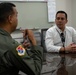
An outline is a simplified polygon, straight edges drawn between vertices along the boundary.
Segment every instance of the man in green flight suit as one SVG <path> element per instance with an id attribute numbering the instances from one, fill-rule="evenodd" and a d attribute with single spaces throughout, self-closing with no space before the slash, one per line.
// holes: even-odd
<path id="1" fill-rule="evenodd" d="M 12 3 L 7 2 L 3 2 L 1 3 L 0 4 L 0 75 L 18 75 L 19 71 L 21 71 L 28 75 L 40 75 L 41 70 L 42 66 L 43 55 L 43 51 L 42 47 L 38 46 L 37 45 L 33 32 L 31 30 L 27 29 L 23 31 L 23 36 L 25 39 L 28 35 L 28 38 L 30 41 L 32 45 L 31 48 L 30 53 L 28 53 L 27 47 L 29 46 L 29 42 L 23 42 L 23 44 L 20 44 L 13 39 L 12 40 L 11 34 L 14 30 L 15 32 L 15 30 L 17 26 L 17 17 L 18 11 L 17 13 L 16 6 Z"/>

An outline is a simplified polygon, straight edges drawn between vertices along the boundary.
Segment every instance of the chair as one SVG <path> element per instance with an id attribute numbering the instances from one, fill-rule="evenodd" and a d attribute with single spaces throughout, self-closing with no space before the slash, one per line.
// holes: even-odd
<path id="1" fill-rule="evenodd" d="M 47 52 L 45 44 L 45 38 L 46 32 L 48 28 L 44 29 L 41 29 L 41 46 L 43 47 L 44 51 L 45 54 Z"/>
<path id="2" fill-rule="evenodd" d="M 34 31 L 34 35 L 36 39 L 38 45 L 41 46 L 41 33 L 39 32 Z"/>

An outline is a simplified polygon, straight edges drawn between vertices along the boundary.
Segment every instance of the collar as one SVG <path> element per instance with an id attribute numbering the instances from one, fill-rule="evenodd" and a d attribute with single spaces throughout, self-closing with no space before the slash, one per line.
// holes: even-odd
<path id="1" fill-rule="evenodd" d="M 0 34 L 8 36 L 10 36 L 10 34 L 6 31 L 4 29 L 0 28 Z"/>
<path id="2" fill-rule="evenodd" d="M 63 32 L 55 25 L 56 30 L 61 34 Z M 63 33 L 65 34 L 66 30 L 66 26 L 65 29 Z"/>

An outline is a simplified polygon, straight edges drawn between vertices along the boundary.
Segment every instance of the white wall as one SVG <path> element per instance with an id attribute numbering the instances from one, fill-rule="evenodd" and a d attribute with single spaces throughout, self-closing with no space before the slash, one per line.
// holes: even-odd
<path id="1" fill-rule="evenodd" d="M 19 19 L 18 28 L 20 27 L 25 28 L 41 28 L 39 29 L 44 28 L 48 28 L 52 26 L 53 25 L 55 24 L 53 23 L 49 23 L 48 20 L 48 13 L 47 9 L 48 11 L 47 4 L 48 3 L 43 2 L 45 3 L 40 2 L 42 3 L 38 2 L 28 2 L 30 3 L 26 2 L 13 2 L 16 4 L 19 15 L 18 14 L 19 18 L 18 16 Z M 68 21 L 67 25 L 72 25 L 72 0 L 56 0 L 56 11 L 61 10 L 63 10 L 67 12 L 68 16 Z"/>
<path id="2" fill-rule="evenodd" d="M 76 30 L 76 0 L 73 0 L 72 7 L 72 18 L 73 24 L 72 24 Z"/>
<path id="3" fill-rule="evenodd" d="M 45 2 L 21 2 L 23 3 L 19 2 L 20 3 L 17 2 L 13 2 L 16 4 L 18 12 L 18 18 L 19 22 L 18 25 L 18 29 L 19 27 L 26 28 L 32 28 L 30 29 L 35 28 L 41 28 L 39 29 L 44 28 L 46 28 L 51 26 L 50 22 L 49 24 L 48 21 L 48 16 L 47 12 L 48 14 L 47 9 L 47 3 Z"/>
<path id="4" fill-rule="evenodd" d="M 23 1 L 25 2 L 20 2 L 16 1 L 18 2 L 12 2 L 16 4 L 19 16 L 18 14 L 18 21 L 19 19 L 18 25 L 18 29 L 19 27 L 26 28 L 41 28 L 39 29 L 44 28 L 48 28 L 53 25 L 55 24 L 53 23 L 49 23 L 48 20 L 48 11 L 47 2 L 29 2 Z M 68 21 L 67 25 L 70 25 L 76 28 L 75 25 L 76 22 L 75 21 L 76 16 L 75 15 L 76 9 L 75 11 L 76 0 L 56 0 L 56 11 L 61 10 L 63 10 L 67 12 L 68 16 Z"/>

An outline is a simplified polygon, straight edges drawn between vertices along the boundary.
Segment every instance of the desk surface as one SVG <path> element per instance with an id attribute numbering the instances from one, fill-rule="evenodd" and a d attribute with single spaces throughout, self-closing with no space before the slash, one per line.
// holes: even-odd
<path id="1" fill-rule="evenodd" d="M 41 70 L 42 75 L 76 75 L 76 54 L 63 54 L 49 53 L 45 53 L 44 56 L 44 60 L 43 64 L 42 71 Z"/>

